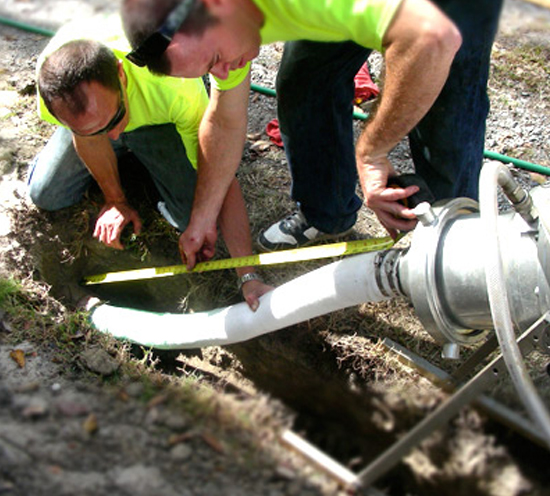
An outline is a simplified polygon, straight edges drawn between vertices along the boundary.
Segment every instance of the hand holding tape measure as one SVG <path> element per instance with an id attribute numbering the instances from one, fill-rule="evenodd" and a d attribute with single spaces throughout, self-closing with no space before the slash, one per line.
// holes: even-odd
<path id="1" fill-rule="evenodd" d="M 193 270 L 189 270 L 184 264 L 167 266 L 146 268 L 98 274 L 85 277 L 83 283 L 89 285 L 123 282 L 173 276 L 181 274 L 220 270 L 251 266 L 264 266 L 300 262 L 387 249 L 391 248 L 404 234 L 399 234 L 395 240 L 388 236 L 384 237 L 329 244 L 233 258 L 209 261 L 197 263 Z M 426 201 L 430 203 L 434 201 L 433 195 L 424 181 L 418 176 L 414 174 L 405 174 L 398 176 L 391 176 L 388 181 L 388 187 L 396 187 L 405 188 L 411 185 L 417 185 L 420 189 L 417 193 L 405 199 L 402 203 L 408 208 L 413 208 L 420 203 Z"/>
<path id="2" fill-rule="evenodd" d="M 123 282 L 172 276 L 180 274 L 193 273 L 251 266 L 262 266 L 282 264 L 313 260 L 387 249 L 391 248 L 402 236 L 394 240 L 390 236 L 368 239 L 322 245 L 247 256 L 197 263 L 194 269 L 190 270 L 183 264 L 179 265 L 146 268 L 93 275 L 85 277 L 83 283 L 87 285 L 92 285 L 119 282 Z"/>

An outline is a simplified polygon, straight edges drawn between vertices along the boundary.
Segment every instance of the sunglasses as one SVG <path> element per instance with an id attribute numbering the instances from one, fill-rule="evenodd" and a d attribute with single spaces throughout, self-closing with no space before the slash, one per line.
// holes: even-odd
<path id="1" fill-rule="evenodd" d="M 149 36 L 145 41 L 132 51 L 126 55 L 126 58 L 139 67 L 143 67 L 147 65 L 152 61 L 159 59 L 169 46 L 175 34 L 186 20 L 195 4 L 196 0 L 183 0 L 175 9 L 170 12 L 167 18 L 160 28 Z"/>
<path id="2" fill-rule="evenodd" d="M 84 135 L 72 130 L 73 133 L 79 136 L 86 137 L 96 136 L 98 135 L 105 134 L 111 131 L 121 122 L 124 117 L 126 113 L 126 109 L 124 101 L 124 96 L 122 86 L 120 86 L 120 103 L 116 113 L 106 126 L 97 131 L 93 133 Z"/>

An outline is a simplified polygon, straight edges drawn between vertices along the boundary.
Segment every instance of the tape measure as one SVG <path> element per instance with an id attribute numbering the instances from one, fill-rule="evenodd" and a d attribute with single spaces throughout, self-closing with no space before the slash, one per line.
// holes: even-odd
<path id="1" fill-rule="evenodd" d="M 264 266 L 300 262 L 387 249 L 392 247 L 401 235 L 395 241 L 390 236 L 300 248 L 240 257 L 209 261 L 197 263 L 194 269 L 190 270 L 183 264 L 170 266 L 154 267 L 122 271 L 86 276 L 84 280 L 84 285 L 92 285 L 119 282 L 123 282 L 173 276 L 181 274 L 195 273 L 252 266 Z"/>

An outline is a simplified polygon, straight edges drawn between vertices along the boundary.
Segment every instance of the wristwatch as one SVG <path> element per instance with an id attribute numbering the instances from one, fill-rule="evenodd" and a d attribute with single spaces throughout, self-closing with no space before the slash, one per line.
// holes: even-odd
<path id="1" fill-rule="evenodd" d="M 258 273 L 252 272 L 251 273 L 247 273 L 242 276 L 238 279 L 238 286 L 239 290 L 242 290 L 242 286 L 247 282 L 254 280 L 256 280 L 263 281 L 261 277 Z"/>

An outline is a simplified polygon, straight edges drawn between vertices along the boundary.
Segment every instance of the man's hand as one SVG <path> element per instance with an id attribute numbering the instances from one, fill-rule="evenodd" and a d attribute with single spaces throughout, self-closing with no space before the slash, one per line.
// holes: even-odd
<path id="1" fill-rule="evenodd" d="M 192 270 L 195 266 L 197 262 L 207 261 L 213 257 L 215 253 L 215 247 L 217 239 L 217 228 L 215 224 L 210 226 L 196 225 L 190 223 L 186 230 L 182 233 L 179 239 L 179 250 L 183 264 L 187 266 L 188 270 Z"/>
<path id="2" fill-rule="evenodd" d="M 258 308 L 260 304 L 259 299 L 262 295 L 274 289 L 273 287 L 264 283 L 260 280 L 251 280 L 243 284 L 242 288 L 242 292 L 245 300 L 251 309 L 254 313 Z"/>
<path id="3" fill-rule="evenodd" d="M 387 188 L 388 177 L 395 174 L 387 158 L 389 153 L 418 123 L 427 113 L 440 93 L 448 76 L 450 67 L 462 41 L 460 31 L 448 17 L 430 0 L 403 0 L 383 38 L 385 73 L 383 88 L 376 110 L 372 114 L 356 144 L 356 153 L 359 177 L 367 205 L 374 210 L 380 221 L 393 238 L 397 235 L 397 230 L 410 230 L 415 224 L 413 211 L 398 202 L 419 191 L 415 185 L 404 188 Z"/>
<path id="4" fill-rule="evenodd" d="M 365 198 L 366 205 L 375 212 L 380 222 L 394 239 L 397 237 L 397 231 L 408 231 L 414 228 L 417 222 L 414 212 L 403 205 L 403 200 L 419 191 L 418 186 L 410 186 L 406 188 L 401 188 L 387 187 L 389 175 L 394 175 L 393 169 L 388 159 L 385 157 L 377 160 L 376 163 L 369 163 L 358 166 L 361 185 Z"/>
<path id="5" fill-rule="evenodd" d="M 125 226 L 130 223 L 133 223 L 134 229 L 134 234 L 140 234 L 142 223 L 138 213 L 127 202 L 111 202 L 105 204 L 102 209 L 97 220 L 94 231 L 93 236 L 103 243 L 110 247 L 120 250 L 124 248 L 120 240 L 120 237 Z"/>

